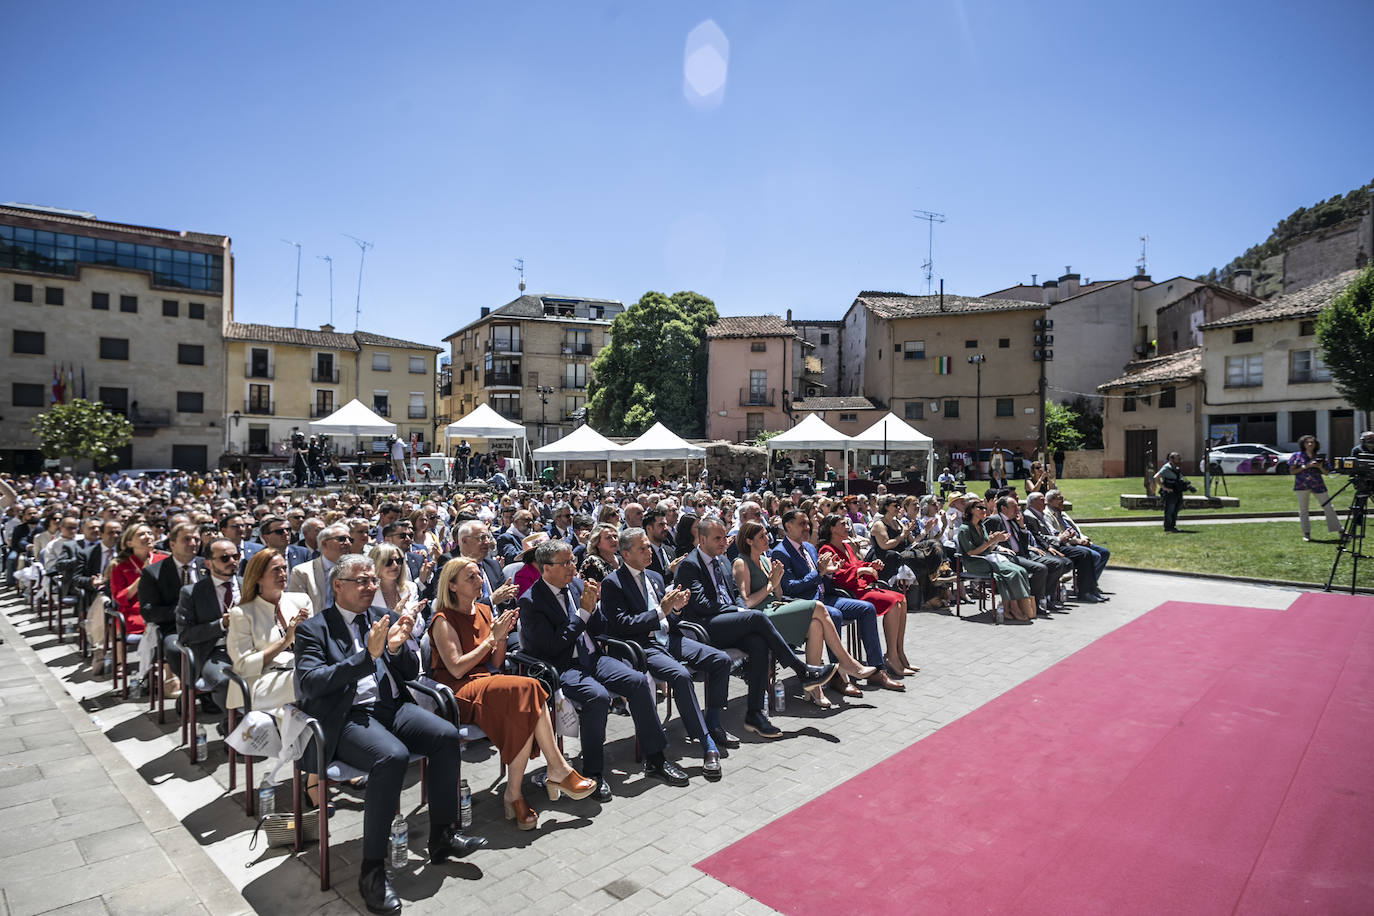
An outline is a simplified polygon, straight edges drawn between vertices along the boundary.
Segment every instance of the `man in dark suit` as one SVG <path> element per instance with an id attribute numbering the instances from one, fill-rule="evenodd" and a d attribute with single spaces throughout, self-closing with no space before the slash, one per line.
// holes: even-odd
<path id="1" fill-rule="evenodd" d="M 455 551 L 441 557 L 437 568 L 440 572 L 448 561 L 459 556 L 467 557 L 477 564 L 483 579 L 483 588 L 481 602 L 499 610 L 515 606 L 516 590 L 514 583 L 509 581 L 498 558 L 490 555 L 494 542 L 486 523 L 473 519 L 462 523 L 458 528 Z M 428 589 L 422 591 L 421 596 L 433 599 L 437 585 L 438 575 L 433 575 Z"/>
<path id="2" fill-rule="evenodd" d="M 288 522 L 280 516 L 268 514 L 258 523 L 257 529 L 259 542 L 265 547 L 274 548 L 287 559 L 288 570 L 308 557 L 309 551 L 292 545 L 290 541 L 290 530 Z M 293 563 L 293 555 L 296 559 Z"/>
<path id="3" fill-rule="evenodd" d="M 240 573 L 253 553 L 263 548 L 261 543 L 251 540 L 248 536 L 252 529 L 253 524 L 247 520 L 245 516 L 238 514 L 232 514 L 224 519 L 220 527 L 220 536 L 230 541 L 241 556 L 241 562 L 239 568 Z"/>
<path id="4" fill-rule="evenodd" d="M 666 581 L 670 580 L 676 567 L 672 565 L 673 548 L 667 540 L 668 528 L 665 511 L 658 507 L 645 511 L 644 520 L 644 527 L 650 547 L 650 562 L 648 567 Z"/>
<path id="5" fill-rule="evenodd" d="M 171 556 L 152 564 L 145 565 L 140 573 L 138 592 L 141 613 L 146 622 L 156 624 L 161 635 L 162 647 L 167 658 L 179 658 L 177 648 L 177 610 L 182 589 L 196 584 L 207 576 L 205 561 L 198 556 L 201 542 L 198 527 L 189 521 L 174 525 L 169 534 Z"/>
<path id="6" fill-rule="evenodd" d="M 533 515 L 528 509 L 520 509 L 515 512 L 513 521 L 508 529 L 497 538 L 497 548 L 503 563 L 508 564 L 516 562 L 524 551 L 523 539 L 531 533 L 533 526 Z"/>
<path id="7" fill-rule="evenodd" d="M 102 523 L 100 540 L 86 549 L 83 567 L 76 573 L 74 584 L 87 592 L 87 601 L 94 597 L 94 593 L 105 584 L 103 572 L 113 559 L 118 549 L 118 542 L 122 533 L 122 524 L 116 519 L 110 519 Z"/>
<path id="8" fill-rule="evenodd" d="M 405 685 L 420 674 L 417 654 L 404 650 L 414 623 L 413 617 L 369 609 L 379 583 L 372 561 L 360 555 L 345 555 L 329 572 L 335 603 L 297 626 L 294 647 L 296 663 L 295 677 L 300 710 L 320 721 L 325 741 L 324 756 L 327 761 L 338 760 L 369 773 L 365 796 L 360 894 L 371 913 L 399 913 L 402 907 L 386 876 L 384 865 L 391 824 L 397 810 L 411 752 L 427 755 L 430 771 L 430 862 L 439 863 L 486 845 L 486 839 L 462 836 L 457 830 L 460 737 L 454 725 L 414 704 Z M 303 760 L 315 761 L 314 748 L 308 748 Z"/>
<path id="9" fill-rule="evenodd" d="M 552 520 L 546 531 L 552 540 L 563 540 L 573 545 L 575 541 L 572 529 L 572 511 L 570 505 L 565 502 L 560 502 L 554 508 Z"/>
<path id="10" fill-rule="evenodd" d="M 702 624 L 707 629 L 713 645 L 719 648 L 735 647 L 747 653 L 746 670 L 748 692 L 745 728 L 765 738 L 778 738 L 783 734 L 767 718 L 764 712 L 770 670 L 774 660 L 795 671 L 805 688 L 822 685 L 835 673 L 835 663 L 819 666 L 808 666 L 793 653 L 766 615 L 746 608 L 723 558 L 726 546 L 726 528 L 719 518 L 708 516 L 698 523 L 698 547 L 684 556 L 675 574 L 674 585 L 689 590 L 690 596 L 682 617 Z"/>
<path id="11" fill-rule="evenodd" d="M 207 567 L 208 574 L 195 583 L 181 588 L 175 613 L 177 635 L 181 646 L 193 653 L 199 669 L 190 672 L 193 684 L 200 678 L 219 707 L 224 708 L 226 704 L 228 677 L 226 672 L 233 667 L 224 644 L 230 609 L 241 601 L 241 582 L 237 572 L 241 557 L 232 541 L 221 538 L 211 542 Z"/>
<path id="12" fill-rule="evenodd" d="M 579 707 L 583 775 L 597 780 L 596 798 L 606 802 L 611 796 L 604 774 L 604 735 L 612 694 L 626 698 L 646 762 L 645 773 L 672 785 L 687 786 L 688 775 L 663 755 L 667 738 L 657 714 L 653 689 L 645 675 L 620 661 L 603 654 L 591 636 L 605 632 L 604 618 L 596 610 L 599 586 L 590 581 L 584 590 L 575 582 L 571 547 L 566 542 L 549 540 L 536 547 L 535 562 L 542 575 L 520 600 L 521 639 L 524 650 L 556 667 L 564 693 Z"/>
<path id="13" fill-rule="evenodd" d="M 709 781 L 721 779 L 721 747 L 736 746 L 738 742 L 726 733 L 720 722 L 720 711 L 727 706 L 731 661 L 727 653 L 684 636 L 673 623 L 688 597 L 686 590 L 665 590 L 662 577 L 646 568 L 651 553 L 648 538 L 642 528 L 627 528 L 617 536 L 622 565 L 602 582 L 600 605 L 610 635 L 637 643 L 643 648 L 650 671 L 656 679 L 668 683 L 677 699 L 685 730 L 702 744 L 704 758 L 703 773 Z M 689 668 L 704 674 L 706 682 L 706 715 L 699 706 Z"/>
<path id="14" fill-rule="evenodd" d="M 1021 516 L 1025 525 L 1042 546 L 1052 547 L 1072 563 L 1077 572 L 1079 590 L 1078 601 L 1082 603 L 1096 603 L 1100 600 L 1095 559 L 1095 553 L 1082 546 L 1060 541 L 1059 537 L 1051 528 L 1046 513 L 1046 496 L 1039 492 L 1031 492 L 1027 497 L 1027 505 Z"/>

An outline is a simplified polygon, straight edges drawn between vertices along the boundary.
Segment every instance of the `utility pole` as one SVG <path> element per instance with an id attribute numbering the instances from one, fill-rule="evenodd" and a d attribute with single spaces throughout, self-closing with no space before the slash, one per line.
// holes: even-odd
<path id="1" fill-rule="evenodd" d="M 358 328 L 360 323 L 360 301 L 362 277 L 366 251 L 373 246 L 373 243 L 365 241 L 353 236 L 346 234 L 342 234 L 346 237 L 354 241 L 360 248 L 360 263 L 358 277 L 357 296 L 355 302 L 355 332 Z"/>
<path id="2" fill-rule="evenodd" d="M 552 386 L 536 386 L 535 390 L 540 399 L 541 405 L 540 436 L 540 442 L 541 446 L 547 444 L 546 439 L 546 407 L 549 402 L 548 395 L 552 394 L 555 390 Z"/>
<path id="3" fill-rule="evenodd" d="M 334 287 L 333 288 L 332 257 L 329 255 L 322 256 L 316 258 L 328 262 L 329 280 L 329 325 L 333 325 Z"/>
<path id="4" fill-rule="evenodd" d="M 1033 358 L 1038 364 L 1039 371 L 1038 378 L 1039 406 L 1038 447 L 1044 457 L 1048 455 L 1046 424 L 1047 388 L 1046 363 L 1053 359 L 1053 349 L 1054 337 L 1052 332 L 1054 324 L 1053 319 L 1037 317 L 1034 321 L 1033 350 Z"/>
<path id="5" fill-rule="evenodd" d="M 301 255 L 302 247 L 300 243 L 282 239 L 283 242 L 296 248 L 297 254 L 295 295 L 295 302 L 293 312 L 293 327 L 299 327 L 299 303 L 301 295 L 300 290 L 300 281 Z"/>
<path id="6" fill-rule="evenodd" d="M 975 448 L 973 460 L 973 471 L 974 479 L 978 479 L 980 472 L 981 450 L 981 366 L 986 360 L 985 355 L 980 353 L 968 356 L 968 363 L 975 365 L 976 371 L 975 429 Z"/>

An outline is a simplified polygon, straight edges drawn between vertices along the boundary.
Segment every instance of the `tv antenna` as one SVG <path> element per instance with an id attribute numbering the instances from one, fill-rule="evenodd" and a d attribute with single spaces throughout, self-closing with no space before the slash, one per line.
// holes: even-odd
<path id="1" fill-rule="evenodd" d="M 360 322 L 360 301 L 362 277 L 366 251 L 370 248 L 375 246 L 372 243 L 344 233 L 340 233 L 355 242 L 360 247 L 360 263 L 358 277 L 357 293 L 355 303 L 355 331 L 357 330 Z"/>
<path id="2" fill-rule="evenodd" d="M 914 210 L 915 218 L 928 221 L 928 256 L 922 265 L 924 271 L 925 291 L 927 295 L 932 294 L 933 276 L 933 227 L 936 222 L 943 223 L 948 219 L 944 214 L 921 210 Z"/>
<path id="3" fill-rule="evenodd" d="M 514 268 L 519 274 L 519 278 L 518 289 L 522 294 L 526 288 L 525 277 L 524 258 L 516 258 Z"/>
<path id="4" fill-rule="evenodd" d="M 1146 275 L 1148 271 L 1147 253 L 1148 235 L 1143 235 L 1139 237 L 1140 244 L 1140 255 L 1137 262 L 1137 275 Z"/>
<path id="5" fill-rule="evenodd" d="M 297 254 L 295 295 L 295 302 L 293 312 L 293 327 L 298 327 L 300 294 L 300 277 L 301 255 L 302 247 L 300 243 L 288 240 L 282 238 L 283 242 L 296 248 Z"/>
<path id="6" fill-rule="evenodd" d="M 322 256 L 315 256 L 319 259 L 328 262 L 329 280 L 329 324 L 333 326 L 333 303 L 334 295 L 333 284 L 332 263 L 333 259 L 329 254 Z"/>

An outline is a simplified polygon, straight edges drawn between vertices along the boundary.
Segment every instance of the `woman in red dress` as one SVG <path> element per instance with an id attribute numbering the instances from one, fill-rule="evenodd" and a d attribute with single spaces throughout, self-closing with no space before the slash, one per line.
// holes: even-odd
<path id="1" fill-rule="evenodd" d="M 108 573 L 111 599 L 124 618 L 127 635 L 142 635 L 145 630 L 145 622 L 141 614 L 138 592 L 141 571 L 144 566 L 168 558 L 168 554 L 152 550 L 155 537 L 151 526 L 138 524 L 126 528 L 120 539 L 119 546 Z M 170 697 L 180 693 L 180 680 L 164 665 L 164 689 Z M 113 633 L 117 664 L 125 664 L 125 643 Z"/>
<path id="2" fill-rule="evenodd" d="M 829 514 L 821 522 L 818 533 L 819 554 L 831 553 L 840 562 L 833 574 L 833 581 L 836 586 L 850 592 L 855 598 L 872 603 L 881 619 L 887 648 L 885 659 L 889 676 L 897 678 L 916 673 L 919 669 L 911 665 L 905 654 L 904 646 L 907 612 L 906 599 L 901 593 L 873 586 L 883 567 L 882 561 L 876 559 L 866 564 L 860 561 L 848 540 L 851 536 L 852 526 L 849 519 L 841 515 Z"/>
<path id="3" fill-rule="evenodd" d="M 577 800 L 593 793 L 597 783 L 578 774 L 559 751 L 547 706 L 548 694 L 536 679 L 500 673 L 506 650 L 506 638 L 519 617 L 514 608 L 493 618 L 491 607 L 478 602 L 483 588 L 481 574 L 476 562 L 460 556 L 445 564 L 438 582 L 430 629 L 433 677 L 453 690 L 459 706 L 461 721 L 478 725 L 498 749 L 508 776 L 504 796 L 505 817 L 523 831 L 536 828 L 539 814 L 528 807 L 521 793 L 524 771 L 536 746 L 548 761 L 545 786 L 550 800 L 556 800 L 562 792 Z"/>

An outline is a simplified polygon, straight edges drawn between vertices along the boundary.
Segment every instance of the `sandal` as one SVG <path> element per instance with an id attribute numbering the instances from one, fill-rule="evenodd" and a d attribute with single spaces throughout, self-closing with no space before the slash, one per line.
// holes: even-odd
<path id="1" fill-rule="evenodd" d="M 803 699 L 807 702 L 812 704 L 823 710 L 827 710 L 836 708 L 836 704 L 832 703 L 829 699 L 825 697 L 820 686 L 806 688 L 803 692 Z"/>
<path id="2" fill-rule="evenodd" d="M 531 809 L 522 797 L 517 798 L 514 802 L 503 800 L 504 813 L 505 819 L 515 821 L 515 825 L 522 831 L 534 830 L 538 824 L 539 813 Z"/>

